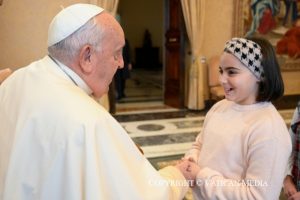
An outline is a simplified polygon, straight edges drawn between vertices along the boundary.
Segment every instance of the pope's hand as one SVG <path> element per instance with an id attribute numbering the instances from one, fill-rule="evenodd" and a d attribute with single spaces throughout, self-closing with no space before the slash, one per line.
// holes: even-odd
<path id="1" fill-rule="evenodd" d="M 190 160 L 184 160 L 186 159 L 179 161 L 177 165 L 176 166 L 181 172 L 184 175 L 185 179 L 189 181 L 190 184 L 191 182 L 190 186 L 194 186 L 194 185 L 196 178 L 197 175 L 200 170 L 200 167 L 196 164 L 193 162 L 188 161 Z"/>

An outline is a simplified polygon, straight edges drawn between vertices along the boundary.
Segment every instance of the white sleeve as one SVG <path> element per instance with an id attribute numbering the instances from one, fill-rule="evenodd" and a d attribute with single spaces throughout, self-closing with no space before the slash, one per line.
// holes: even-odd
<path id="1" fill-rule="evenodd" d="M 172 166 L 168 166 L 160 170 L 159 171 L 160 174 L 168 184 L 167 184 L 169 187 L 169 200 L 183 199 L 185 195 L 189 188 L 188 183 L 183 175 L 176 167 Z"/>
<path id="2" fill-rule="evenodd" d="M 202 134 L 200 133 L 197 137 L 195 141 L 192 145 L 191 149 L 188 151 L 186 153 L 184 157 L 184 158 L 189 159 L 191 159 L 189 158 L 193 159 L 197 164 L 199 159 L 199 155 L 202 145 Z"/>
<path id="3" fill-rule="evenodd" d="M 203 130 L 205 130 L 206 125 L 207 121 L 211 118 L 209 117 L 212 116 L 216 109 L 220 104 L 220 102 L 218 102 L 210 109 L 206 115 L 203 125 L 202 130 L 198 135 L 195 141 L 192 145 L 191 147 L 186 153 L 184 157 L 185 158 L 187 159 L 192 158 L 195 162 L 199 164 L 198 162 L 199 160 L 199 156 L 202 146 L 203 134 L 204 134 Z"/>

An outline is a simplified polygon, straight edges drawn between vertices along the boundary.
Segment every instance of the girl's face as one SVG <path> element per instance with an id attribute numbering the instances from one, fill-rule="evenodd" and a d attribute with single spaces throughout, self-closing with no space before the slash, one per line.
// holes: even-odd
<path id="1" fill-rule="evenodd" d="M 230 101 L 234 102 L 241 105 L 247 105 L 256 103 L 256 98 L 258 94 L 259 81 L 246 66 L 241 63 L 235 56 L 229 53 L 224 52 L 221 57 L 220 61 L 219 72 L 220 72 L 219 76 L 219 80 L 225 92 L 225 98 Z"/>

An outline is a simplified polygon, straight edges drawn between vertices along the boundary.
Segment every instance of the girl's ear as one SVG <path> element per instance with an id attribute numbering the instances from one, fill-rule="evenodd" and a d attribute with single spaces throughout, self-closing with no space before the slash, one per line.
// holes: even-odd
<path id="1" fill-rule="evenodd" d="M 85 45 L 85 46 L 81 48 L 79 55 L 79 61 L 80 67 L 82 71 L 84 74 L 88 74 L 92 72 L 93 71 L 92 56 L 92 49 L 90 45 Z"/>

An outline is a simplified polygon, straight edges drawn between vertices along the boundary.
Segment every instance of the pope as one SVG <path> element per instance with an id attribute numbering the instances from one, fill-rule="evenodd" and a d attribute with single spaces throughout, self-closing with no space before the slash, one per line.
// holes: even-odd
<path id="1" fill-rule="evenodd" d="M 117 69 L 123 67 L 122 49 L 125 43 L 123 30 L 113 16 L 106 12 L 98 6 L 86 4 L 74 4 L 64 9 L 53 18 L 48 31 L 48 55 L 16 71 L 0 85 L 0 200 L 72 200 L 87 199 L 91 200 L 102 199 L 126 199 L 130 200 L 151 199 L 182 199 L 188 187 L 187 180 L 194 180 L 199 169 L 196 165 L 187 161 L 183 161 L 174 166 L 167 167 L 157 172 L 140 152 L 123 128 L 109 113 L 94 100 L 106 93 Z"/>

